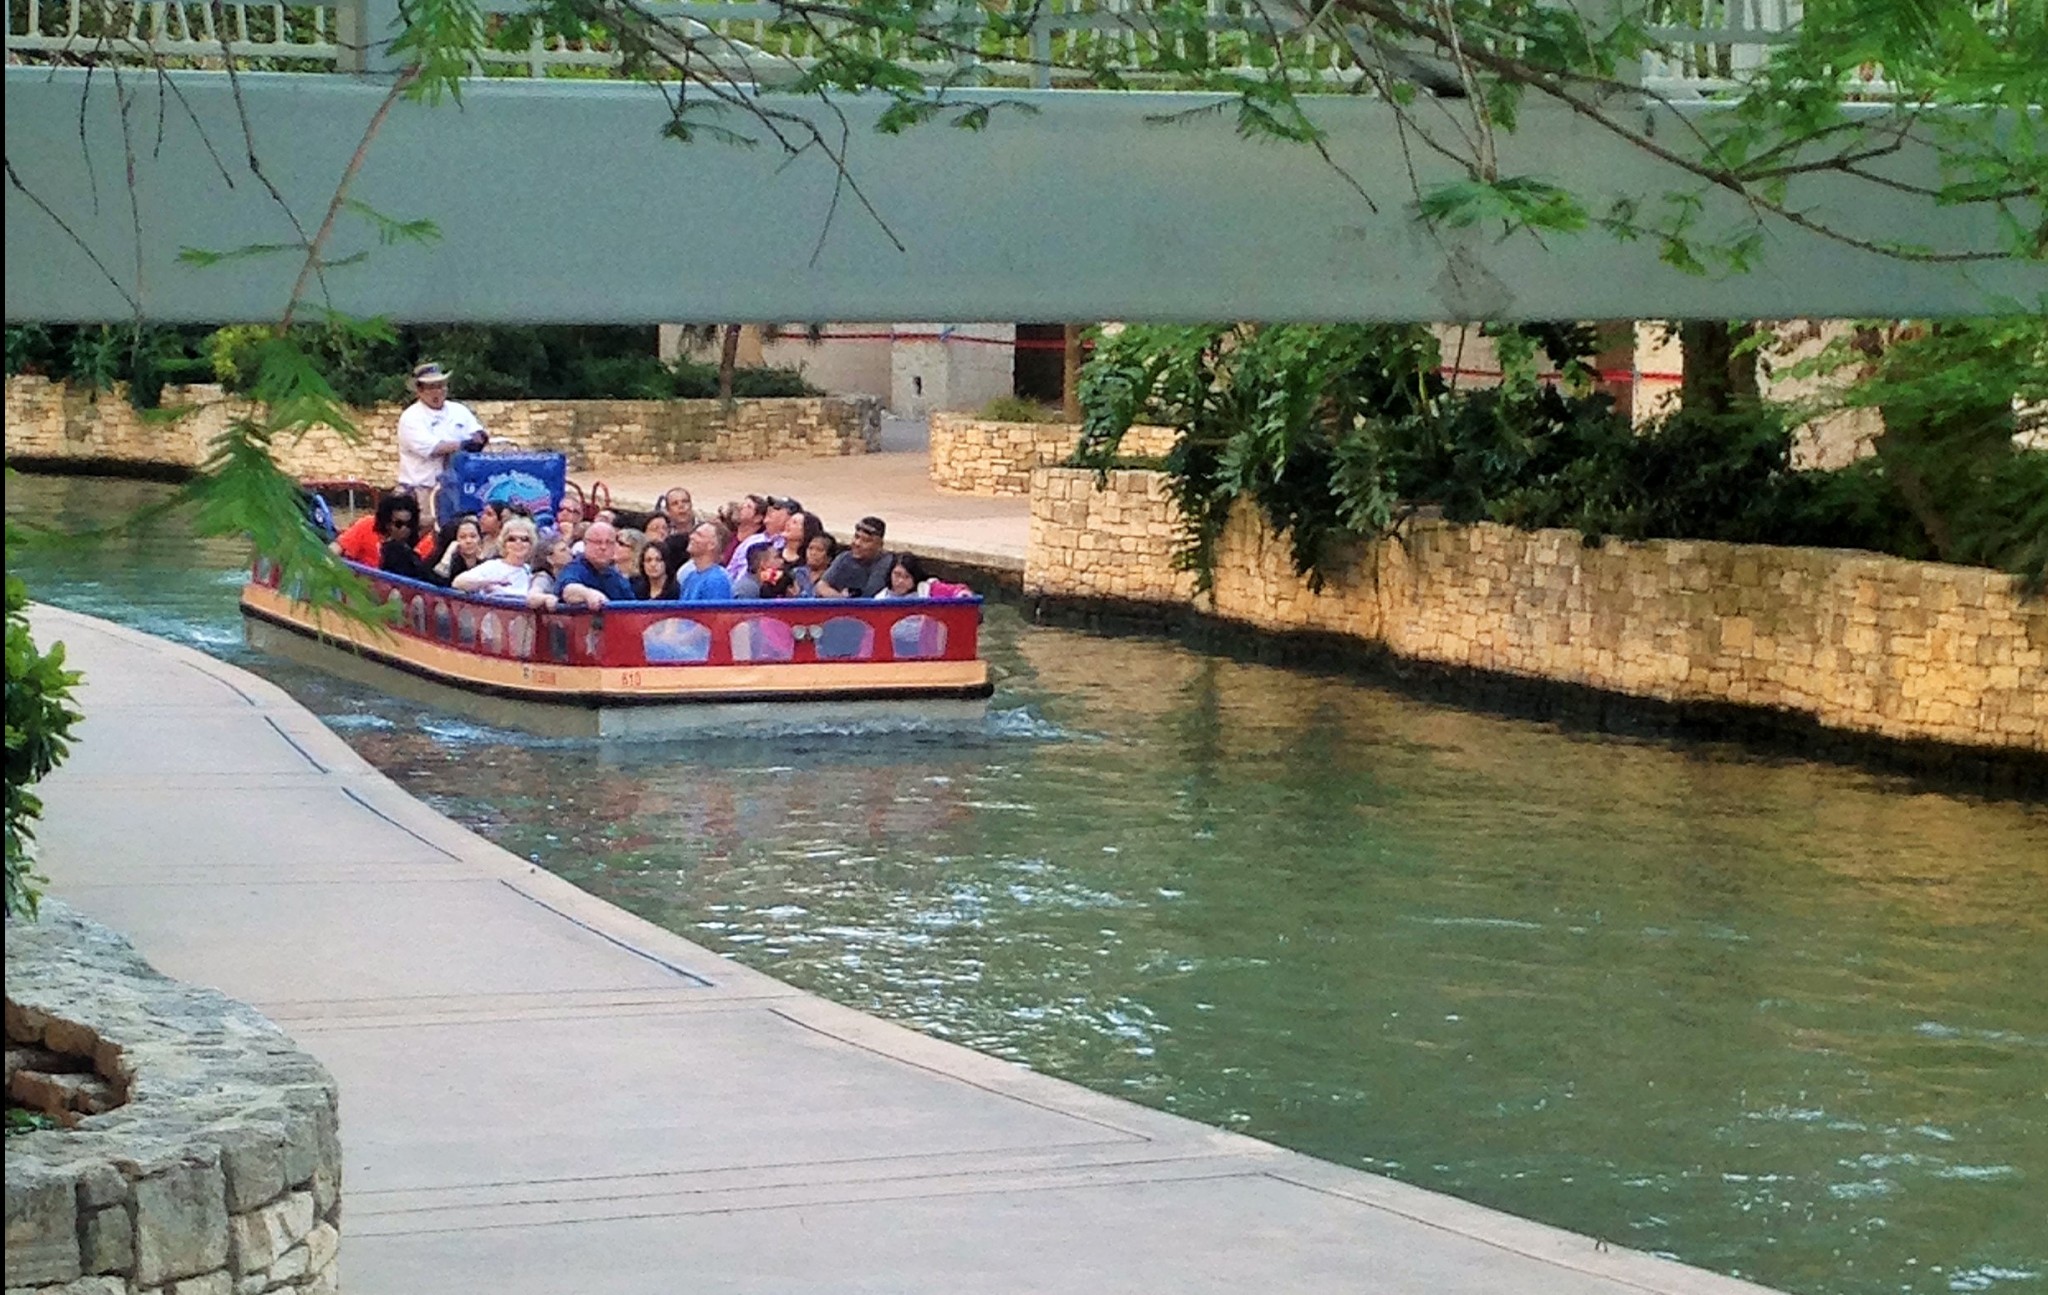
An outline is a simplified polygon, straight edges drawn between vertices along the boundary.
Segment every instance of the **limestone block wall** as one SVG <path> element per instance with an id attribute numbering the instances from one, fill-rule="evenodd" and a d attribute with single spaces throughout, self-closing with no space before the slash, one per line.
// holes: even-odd
<path id="1" fill-rule="evenodd" d="M 943 492 L 990 497 L 1030 495 L 1034 469 L 1056 466 L 1069 458 L 1080 441 L 1081 429 L 1076 424 L 998 422 L 968 415 L 934 412 L 930 420 L 930 472 L 933 482 Z M 1173 428 L 1137 425 L 1128 431 L 1122 441 L 1122 454 L 1138 458 L 1160 458 L 1172 449 L 1177 433 Z"/>
<path id="2" fill-rule="evenodd" d="M 1678 541 L 1617 542 L 1587 549 L 1576 532 L 1421 522 L 1402 541 L 1366 544 L 1315 594 L 1293 572 L 1288 546 L 1248 508 L 1235 512 L 1222 539 L 1213 591 L 1195 601 L 1191 576 L 1170 570 L 1178 515 L 1159 473 L 1113 472 L 1102 492 L 1085 469 L 1040 469 L 1034 476 L 1026 594 L 1185 605 L 1264 629 L 1336 632 L 1379 644 L 1405 658 L 1557 681 L 1661 700 L 1735 703 L 1799 713 L 1830 727 L 1904 739 L 2048 752 L 2048 599 L 2022 600 L 2017 578 L 1982 569 L 1913 562 L 1849 551 Z"/>
<path id="3" fill-rule="evenodd" d="M 10 1135 L 5 1153 L 5 1289 L 42 1295 L 326 1295 L 339 1289 L 341 1156 L 337 1133 L 337 1088 L 328 1072 L 256 1011 L 216 993 L 170 980 L 153 971 L 122 938 L 47 899 L 39 922 L 7 924 L 5 1017 L 10 1075 L 24 1057 L 54 1052 L 89 1058 L 96 1073 L 120 1088 L 124 1104 L 78 1119 L 74 1127 Z"/>
<path id="4" fill-rule="evenodd" d="M 573 472 L 782 457 L 826 457 L 869 452 L 879 447 L 881 405 L 875 399 L 825 397 L 742 400 L 729 411 L 719 401 L 466 401 L 491 433 L 524 448 L 563 451 Z M 195 467 L 204 460 L 207 448 L 232 419 L 248 415 L 251 406 L 212 384 L 165 388 L 163 406 L 188 411 L 177 417 L 137 412 L 118 394 L 81 392 L 39 376 L 7 378 L 5 408 L 7 456 Z M 277 448 L 285 469 L 305 480 L 361 480 L 381 485 L 396 475 L 395 428 L 401 405 L 351 411 L 363 438 L 356 445 L 324 427 Z"/>
<path id="5" fill-rule="evenodd" d="M 1149 604 L 1187 605 L 1194 597 L 1194 574 L 1174 569 L 1173 559 L 1180 518 L 1163 473 L 1128 469 L 1109 471 L 1104 489 L 1096 489 L 1096 473 L 1085 469 L 1039 468 L 1033 472 L 1025 577 L 1026 595 L 1076 599 L 1104 599 Z"/>

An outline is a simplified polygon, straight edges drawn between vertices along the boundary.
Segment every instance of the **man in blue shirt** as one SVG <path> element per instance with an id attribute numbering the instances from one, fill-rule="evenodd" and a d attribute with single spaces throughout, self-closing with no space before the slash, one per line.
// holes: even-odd
<path id="1" fill-rule="evenodd" d="M 687 544 L 688 561 L 678 574 L 680 601 L 687 603 L 729 601 L 733 596 L 733 586 L 727 571 L 717 561 L 723 542 L 719 527 L 713 523 L 706 522 L 699 525 L 690 532 Z"/>
<path id="2" fill-rule="evenodd" d="M 585 533 L 582 553 L 563 570 L 559 580 L 558 598 L 565 604 L 600 609 L 611 601 L 631 601 L 635 595 L 627 577 L 616 568 L 618 545 L 616 530 L 607 522 L 594 522 Z"/>

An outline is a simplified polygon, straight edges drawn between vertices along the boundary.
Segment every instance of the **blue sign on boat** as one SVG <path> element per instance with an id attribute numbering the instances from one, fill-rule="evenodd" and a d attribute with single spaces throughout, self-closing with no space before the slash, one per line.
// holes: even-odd
<path id="1" fill-rule="evenodd" d="M 451 457 L 450 471 L 453 478 L 456 514 L 477 513 L 489 502 L 523 504 L 538 526 L 545 528 L 553 524 L 554 513 L 564 493 L 566 480 L 566 456 L 560 453 L 524 452 L 477 453 L 459 452 Z"/>

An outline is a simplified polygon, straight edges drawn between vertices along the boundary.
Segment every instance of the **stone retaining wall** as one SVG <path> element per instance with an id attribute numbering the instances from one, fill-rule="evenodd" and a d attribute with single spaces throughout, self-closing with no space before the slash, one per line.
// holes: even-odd
<path id="1" fill-rule="evenodd" d="M 6 1143 L 5 1284 L 8 1295 L 254 1295 L 260 1292 L 321 1293 L 337 1291 L 341 1176 L 336 1084 L 324 1068 L 254 1010 L 217 993 L 169 980 L 151 969 L 122 938 L 51 900 L 37 923 L 7 922 L 5 1023 L 9 1049 L 42 1048 L 91 1057 L 96 1072 L 125 1091 L 126 1104 L 79 1119 L 74 1127 L 12 1135 Z"/>
<path id="2" fill-rule="evenodd" d="M 935 485 L 943 492 L 989 497 L 1029 495 L 1033 470 L 1063 464 L 1078 446 L 1082 429 L 1077 424 L 997 422 L 968 415 L 934 412 L 930 420 L 930 474 Z M 1172 449 L 1177 433 L 1170 427 L 1139 426 L 1129 429 L 1121 444 L 1121 454 L 1136 458 L 1161 458 Z"/>
<path id="3" fill-rule="evenodd" d="M 563 451 L 572 472 L 661 467 L 690 462 L 755 460 L 787 456 L 828 457 L 871 452 L 880 444 L 880 404 L 870 397 L 742 399 L 729 411 L 717 400 L 466 401 L 491 432 L 524 448 Z M 190 408 L 176 419 L 135 411 L 120 394 L 83 392 L 38 376 L 8 377 L 5 404 L 6 457 L 196 467 L 221 429 L 252 407 L 212 384 L 164 388 L 165 409 Z M 331 429 L 317 428 L 277 449 L 285 469 L 304 480 L 359 480 L 385 485 L 396 476 L 395 427 L 402 405 L 352 411 L 363 441 L 352 445 Z"/>
<path id="4" fill-rule="evenodd" d="M 2048 599 L 2021 600 L 2017 578 L 1988 570 L 1902 560 L 1850 551 L 1679 541 L 1618 542 L 1588 549 L 1576 532 L 1418 521 L 1404 541 L 1366 544 L 1315 594 L 1294 574 L 1288 544 L 1246 507 L 1234 512 L 1221 542 L 1214 590 L 1197 600 L 1191 574 L 1171 569 L 1178 514 L 1158 472 L 1115 471 L 1101 492 L 1086 469 L 1042 469 L 1035 473 L 1025 580 L 1026 595 L 1188 607 L 1267 630 L 1332 632 L 1371 642 L 1407 659 L 1580 685 L 1662 701 L 1733 703 L 1808 715 L 1824 726 L 1893 738 L 2048 753 Z"/>

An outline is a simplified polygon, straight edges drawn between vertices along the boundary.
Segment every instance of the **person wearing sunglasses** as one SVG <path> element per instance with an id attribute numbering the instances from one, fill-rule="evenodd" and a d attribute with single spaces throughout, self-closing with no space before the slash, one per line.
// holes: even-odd
<path id="1" fill-rule="evenodd" d="M 409 493 L 393 491 L 380 497 L 374 511 L 359 518 L 329 543 L 330 550 L 350 561 L 368 567 L 382 567 L 381 556 L 385 542 L 393 536 L 396 527 L 401 521 L 410 540 L 417 515 L 417 505 Z"/>
<path id="2" fill-rule="evenodd" d="M 557 600 L 551 593 L 535 588 L 531 559 L 538 539 L 534 525 L 528 517 L 508 516 L 502 523 L 498 536 L 500 555 L 485 560 L 454 577 L 453 586 L 456 590 L 502 599 L 517 599 L 531 606 L 553 609 Z"/>

